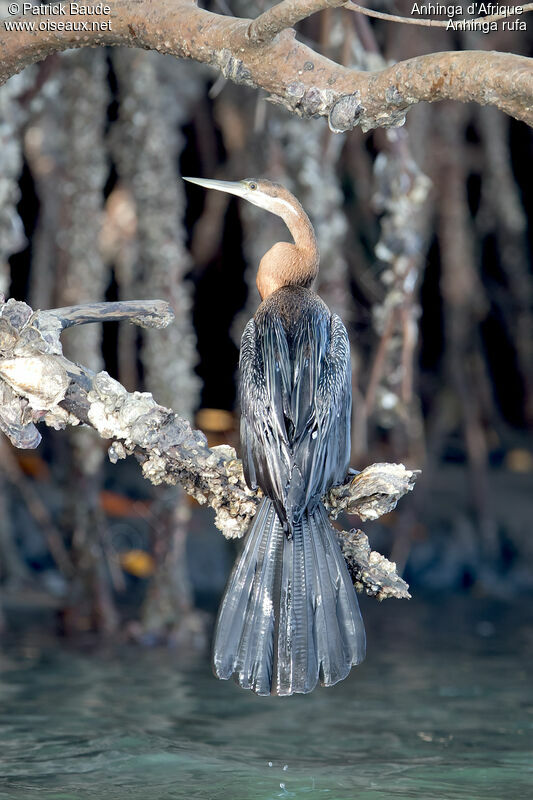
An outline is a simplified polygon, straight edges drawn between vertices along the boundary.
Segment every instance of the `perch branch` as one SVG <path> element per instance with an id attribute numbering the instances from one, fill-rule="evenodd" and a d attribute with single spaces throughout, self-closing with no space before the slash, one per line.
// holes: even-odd
<path id="1" fill-rule="evenodd" d="M 242 537 L 247 529 L 261 499 L 261 492 L 248 489 L 244 479 L 241 461 L 237 459 L 234 449 L 228 446 L 209 448 L 204 433 L 192 429 L 188 422 L 169 409 L 157 404 L 151 394 L 128 391 L 105 372 L 95 373 L 66 359 L 62 353 L 58 320 L 65 319 L 65 309 L 33 312 L 25 303 L 10 300 L 0 307 L 0 392 L 4 400 L 0 407 L 0 426 L 16 447 L 36 447 L 40 439 L 34 423 L 41 421 L 56 428 L 84 423 L 94 428 L 101 437 L 113 440 L 108 452 L 112 463 L 133 453 L 141 464 L 144 476 L 153 483 L 181 484 L 187 492 L 201 503 L 210 505 L 216 512 L 216 524 L 227 538 Z M 413 488 L 417 473 L 397 464 L 376 464 L 349 478 L 344 486 L 333 489 L 325 499 L 332 517 L 343 511 L 372 520 L 394 508 L 401 496 Z M 373 595 L 406 597 L 408 586 L 395 574 L 395 567 L 377 554 L 371 554 L 364 536 L 347 534 L 346 557 L 351 570 L 360 585 Z M 66 314 L 69 321 L 75 316 L 87 322 L 92 313 L 95 319 L 112 318 L 122 310 L 121 318 L 145 317 L 156 304 L 147 302 L 130 309 L 130 316 L 117 302 L 107 317 L 105 311 L 85 313 L 79 308 Z M 167 305 L 157 300 L 160 318 L 170 319 Z"/>
<path id="2" fill-rule="evenodd" d="M 304 117 L 326 116 L 334 133 L 360 126 L 364 130 L 402 125 L 408 108 L 421 101 L 431 102 L 448 99 L 496 106 L 516 118 L 533 125 L 533 63 L 531 59 L 513 54 L 484 51 L 445 52 L 419 56 L 374 72 L 365 72 L 340 66 L 294 39 L 294 30 L 284 30 L 271 41 L 257 44 L 249 36 L 252 20 L 222 16 L 197 7 L 191 0 L 109 0 L 108 28 L 81 30 L 79 15 L 61 14 L 61 29 L 49 29 L 56 18 L 30 15 L 3 20 L 0 36 L 0 84 L 30 64 L 43 59 L 52 53 L 76 47 L 119 45 L 154 50 L 181 58 L 189 58 L 214 66 L 229 80 L 266 91 L 273 101 Z M 272 22 L 271 31 L 292 20 L 281 15 Z M 268 18 L 256 24 L 255 31 L 269 30 Z M 317 7 L 318 0 L 307 0 L 308 7 Z M 281 12 L 270 11 L 271 19 Z"/>
<path id="3" fill-rule="evenodd" d="M 409 599 L 408 586 L 396 572 L 396 565 L 377 552 L 371 550 L 367 536 L 360 530 L 351 530 L 353 531 L 338 533 L 338 540 L 356 589 L 380 600 L 392 597 L 400 599 Z"/>
<path id="4" fill-rule="evenodd" d="M 419 470 L 408 470 L 401 464 L 377 463 L 366 468 L 340 486 L 331 489 L 326 500 L 326 506 L 330 515 L 334 519 L 341 513 L 355 514 L 364 520 L 371 520 L 376 519 L 394 509 L 399 499 L 407 492 L 412 490 L 418 475 Z"/>

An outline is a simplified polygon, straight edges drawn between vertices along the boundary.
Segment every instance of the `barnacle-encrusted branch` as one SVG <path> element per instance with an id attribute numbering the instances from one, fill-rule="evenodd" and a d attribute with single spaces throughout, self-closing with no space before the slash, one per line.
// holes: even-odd
<path id="1" fill-rule="evenodd" d="M 338 540 L 356 589 L 380 600 L 392 597 L 404 599 L 410 599 L 407 583 L 396 573 L 396 565 L 377 552 L 371 550 L 367 536 L 360 530 L 353 530 L 349 532 L 344 531 L 338 534 Z"/>
<path id="2" fill-rule="evenodd" d="M 364 129 L 402 125 L 408 108 L 421 101 L 431 102 L 447 99 L 493 105 L 533 125 L 533 63 L 531 59 L 512 54 L 486 51 L 444 52 L 418 56 L 372 73 L 343 67 L 296 40 L 293 29 L 284 27 L 326 5 L 337 5 L 337 1 L 301 0 L 282 3 L 255 21 L 216 14 L 198 7 L 190 0 L 108 0 L 109 12 L 105 27 L 88 24 L 80 30 L 80 15 L 64 13 L 58 26 L 53 17 L 31 15 L 5 20 L 0 31 L 0 84 L 25 67 L 55 52 L 77 47 L 119 45 L 155 50 L 182 58 L 189 58 L 217 67 L 228 80 L 266 90 L 273 101 L 302 116 L 326 116 L 333 131 L 340 132 L 360 126 Z"/>
<path id="3" fill-rule="evenodd" d="M 227 538 L 244 536 L 260 500 L 260 492 L 250 490 L 245 483 L 241 462 L 230 446 L 208 447 L 206 437 L 170 409 L 159 406 L 150 393 L 130 392 L 105 372 L 95 373 L 63 357 L 60 339 L 60 331 L 72 324 L 120 318 L 143 324 L 166 325 L 172 318 L 170 307 L 164 301 L 147 301 L 101 304 L 35 312 L 25 303 L 11 300 L 0 305 L 0 427 L 16 447 L 35 448 L 41 439 L 34 423 L 41 421 L 56 428 L 84 423 L 94 428 L 102 438 L 112 439 L 109 454 L 112 463 L 133 453 L 141 464 L 144 476 L 153 483 L 181 484 L 190 495 L 215 509 L 216 524 Z M 373 519 L 393 509 L 401 496 L 413 488 L 417 473 L 397 464 L 375 464 L 348 479 L 345 484 L 332 490 L 325 500 L 332 518 L 342 511 L 357 515 L 362 519 Z M 365 535 L 340 534 L 348 563 L 359 587 L 378 597 L 406 597 L 408 587 L 396 574 L 394 566 L 380 555 L 370 553 Z"/>
<path id="4" fill-rule="evenodd" d="M 331 489 L 326 504 L 330 516 L 335 519 L 342 512 L 359 516 L 363 520 L 373 520 L 393 510 L 401 497 L 413 488 L 419 471 L 406 469 L 403 464 L 376 463 L 366 468 L 342 485 Z"/>

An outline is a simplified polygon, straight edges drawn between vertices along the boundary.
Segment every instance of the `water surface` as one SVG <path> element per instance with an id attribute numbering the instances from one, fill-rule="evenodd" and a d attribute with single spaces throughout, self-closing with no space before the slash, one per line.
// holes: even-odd
<path id="1" fill-rule="evenodd" d="M 443 798 L 529 800 L 533 795 L 533 697 L 530 689 L 533 648 L 531 621 L 522 607 L 490 605 L 466 599 L 437 605 L 418 601 L 363 604 L 368 633 L 368 659 L 337 687 L 291 698 L 258 698 L 230 683 L 216 681 L 205 658 L 183 660 L 178 654 L 164 650 L 142 650 L 132 646 L 89 648 L 62 644 L 33 631 L 4 644 L 0 656 L 0 799 L 94 800 L 266 800 L 295 797 L 310 800 L 382 800 L 386 798 Z"/>

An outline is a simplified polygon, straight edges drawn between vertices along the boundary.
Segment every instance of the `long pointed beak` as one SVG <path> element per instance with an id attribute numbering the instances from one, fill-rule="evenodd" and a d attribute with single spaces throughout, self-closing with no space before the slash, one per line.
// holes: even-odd
<path id="1" fill-rule="evenodd" d="M 239 181 L 233 182 L 210 179 L 203 179 L 188 177 L 183 177 L 183 180 L 207 188 L 222 191 L 243 198 L 247 188 L 245 184 Z"/>

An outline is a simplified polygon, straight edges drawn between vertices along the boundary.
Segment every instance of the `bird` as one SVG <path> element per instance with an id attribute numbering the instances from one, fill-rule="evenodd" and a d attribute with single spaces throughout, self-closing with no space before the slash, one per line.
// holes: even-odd
<path id="1" fill-rule="evenodd" d="M 312 287 L 319 270 L 319 252 L 313 227 L 299 200 L 282 185 L 263 179 L 247 179 L 233 182 L 213 179 L 184 178 L 191 183 L 232 194 L 280 217 L 289 229 L 294 242 L 276 242 L 260 260 L 256 281 L 261 301 L 253 318 L 247 323 L 242 336 L 239 361 L 241 422 L 240 426 L 241 454 L 245 479 L 250 489 L 261 489 L 264 496 L 253 519 L 241 555 L 237 559 L 220 606 L 214 635 L 213 664 L 215 675 L 222 680 L 233 677 L 240 686 L 261 695 L 287 696 L 311 692 L 318 685 L 331 686 L 344 679 L 365 657 L 366 636 L 355 590 L 322 499 L 331 487 L 345 482 L 350 454 L 351 384 L 350 346 L 347 331 L 339 316 L 331 312 Z"/>

